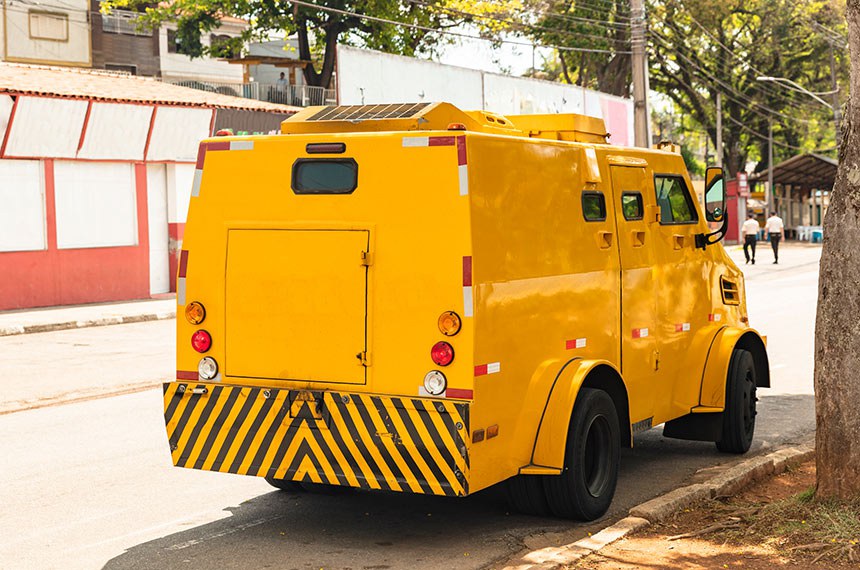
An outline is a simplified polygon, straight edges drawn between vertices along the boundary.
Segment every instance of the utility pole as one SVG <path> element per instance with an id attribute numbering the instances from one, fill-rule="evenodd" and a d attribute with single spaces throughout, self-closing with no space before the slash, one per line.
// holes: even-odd
<path id="1" fill-rule="evenodd" d="M 630 0 L 631 16 L 631 50 L 634 108 L 634 140 L 637 147 L 650 147 L 649 133 L 648 88 L 648 73 L 646 53 L 645 26 L 645 13 L 643 0 Z"/>
<path id="2" fill-rule="evenodd" d="M 773 211 L 775 210 L 774 206 L 775 202 L 774 192 L 773 169 L 773 139 L 772 118 L 769 118 L 768 125 L 768 198 L 767 202 L 768 208 L 768 212 L 766 212 L 766 218 Z"/>
<path id="3" fill-rule="evenodd" d="M 831 83 L 832 94 L 833 100 L 832 104 L 835 126 L 835 137 L 837 146 L 839 145 L 841 138 L 841 107 L 839 99 L 838 87 L 836 71 L 836 63 L 833 42 L 829 42 L 830 46 L 829 53 L 830 51 Z"/>
<path id="4" fill-rule="evenodd" d="M 722 106 L 721 93 L 717 91 L 716 98 L 716 106 L 717 110 L 716 115 L 716 165 L 722 167 L 723 165 L 722 115 Z"/>

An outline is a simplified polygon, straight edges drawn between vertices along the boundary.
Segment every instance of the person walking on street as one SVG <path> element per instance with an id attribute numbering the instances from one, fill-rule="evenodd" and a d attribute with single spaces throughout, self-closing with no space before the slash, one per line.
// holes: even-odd
<path id="1" fill-rule="evenodd" d="M 758 222 L 755 218 L 755 214 L 751 212 L 748 215 L 748 219 L 742 224 L 742 233 L 744 237 L 744 242 L 743 249 L 747 265 L 751 262 L 755 265 L 755 253 L 758 234 L 760 227 Z"/>
<path id="2" fill-rule="evenodd" d="M 777 214 L 777 212 L 773 211 L 767 220 L 765 226 L 767 232 L 770 240 L 774 255 L 774 260 L 773 264 L 778 264 L 778 249 L 780 240 L 784 237 L 784 226 L 783 221 Z"/>

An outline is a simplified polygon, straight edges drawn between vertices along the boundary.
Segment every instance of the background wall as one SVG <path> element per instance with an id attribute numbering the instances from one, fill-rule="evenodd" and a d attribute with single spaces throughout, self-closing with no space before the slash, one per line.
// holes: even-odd
<path id="1" fill-rule="evenodd" d="M 6 2 L 3 12 L 5 13 L 5 32 L 4 43 L 6 60 L 34 63 L 59 63 L 85 66 L 89 66 L 91 61 L 89 10 L 89 0 L 40 0 L 36 2 Z M 68 22 L 68 35 L 65 41 L 31 38 L 30 11 L 64 14 Z"/>
<path id="2" fill-rule="evenodd" d="M 526 78 L 508 76 L 344 46 L 338 46 L 338 84 L 340 104 L 347 105 L 443 101 L 452 103 L 464 110 L 484 109 L 505 115 L 541 113 L 577 113 L 605 119 L 613 144 L 633 146 L 633 104 L 631 100 L 569 85 Z"/>

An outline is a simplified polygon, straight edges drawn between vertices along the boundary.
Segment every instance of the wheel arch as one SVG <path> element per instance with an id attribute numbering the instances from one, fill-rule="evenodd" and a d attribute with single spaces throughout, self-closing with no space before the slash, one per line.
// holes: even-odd
<path id="1" fill-rule="evenodd" d="M 581 387 L 594 388 L 607 392 L 615 405 L 620 425 L 621 445 L 632 446 L 632 436 L 629 412 L 628 392 L 621 375 L 612 364 L 604 360 L 572 360 L 563 367 L 556 378 L 547 400 L 546 406 L 537 431 L 531 457 L 531 465 L 559 469 L 563 468 L 569 425 Z"/>
<path id="2" fill-rule="evenodd" d="M 713 341 L 703 373 L 700 395 L 700 407 L 725 408 L 726 383 L 732 355 L 736 348 L 747 350 L 752 353 L 756 369 L 756 384 L 760 387 L 770 387 L 769 364 L 764 340 L 755 329 L 743 329 L 732 327 L 725 327 L 718 332 Z"/>

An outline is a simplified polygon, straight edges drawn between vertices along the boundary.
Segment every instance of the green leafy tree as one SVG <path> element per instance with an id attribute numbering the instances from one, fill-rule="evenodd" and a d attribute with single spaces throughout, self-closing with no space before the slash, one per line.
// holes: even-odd
<path id="1" fill-rule="evenodd" d="M 723 100 L 723 121 L 724 163 L 732 176 L 744 167 L 749 155 L 767 157 L 766 136 L 769 121 L 773 122 L 774 138 L 784 146 L 777 147 L 776 158 L 802 150 L 833 146 L 834 129 L 831 112 L 808 97 L 775 84 L 756 81 L 759 76 L 785 77 L 812 91 L 830 90 L 830 44 L 817 25 L 843 31 L 845 26 L 840 7 L 833 1 L 812 0 L 654 0 L 648 6 L 651 55 L 651 88 L 666 94 L 683 114 L 689 115 L 700 125 L 705 126 L 712 143 L 716 146 L 716 93 L 721 92 Z M 847 80 L 847 61 L 843 52 L 837 55 L 837 74 Z"/>
<path id="2" fill-rule="evenodd" d="M 177 41 L 184 53 L 192 57 L 207 55 L 220 55 L 226 50 L 231 52 L 247 41 L 270 38 L 273 34 L 298 35 L 298 58 L 310 62 L 304 69 L 304 78 L 308 85 L 329 87 L 334 72 L 337 43 L 357 43 L 373 49 L 407 55 L 429 52 L 442 40 L 433 30 L 456 26 L 459 20 L 446 12 L 430 9 L 410 0 L 315 0 L 311 2 L 292 3 L 275 0 L 174 0 L 154 5 L 144 0 L 107 0 L 102 9 L 146 7 L 143 18 L 146 25 L 157 26 L 166 21 L 174 22 L 177 27 Z M 210 47 L 201 42 L 201 36 L 218 28 L 222 18 L 228 16 L 242 18 L 248 21 L 249 27 L 239 38 Z M 409 26 L 387 23 L 381 20 L 401 21 Z"/>

